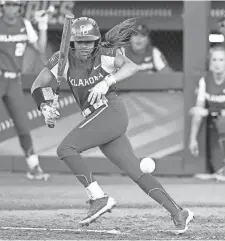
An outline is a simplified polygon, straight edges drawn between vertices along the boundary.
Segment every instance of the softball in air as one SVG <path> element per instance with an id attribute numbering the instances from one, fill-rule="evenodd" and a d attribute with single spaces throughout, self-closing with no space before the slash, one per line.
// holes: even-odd
<path id="1" fill-rule="evenodd" d="M 151 158 L 149 157 L 145 157 L 147 158 L 143 158 L 140 163 L 140 168 L 143 173 L 151 173 L 155 170 L 156 164 L 155 166 L 155 161 Z"/>

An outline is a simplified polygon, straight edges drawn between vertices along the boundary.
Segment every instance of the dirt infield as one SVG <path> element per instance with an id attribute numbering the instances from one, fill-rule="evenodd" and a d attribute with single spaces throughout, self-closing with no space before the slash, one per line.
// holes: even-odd
<path id="1" fill-rule="evenodd" d="M 85 203 L 87 197 L 83 189 L 72 175 L 54 175 L 49 182 L 27 181 L 22 174 L 10 174 L 0 173 L 0 240 L 12 239 L 23 240 L 91 240 L 182 240 L 225 240 L 225 184 L 217 183 L 212 181 L 202 182 L 191 179 L 169 178 L 161 178 L 159 179 L 171 195 L 181 204 L 195 212 L 195 221 L 191 223 L 188 232 L 180 236 L 176 236 L 169 231 L 174 227 L 169 214 L 134 185 L 127 177 L 97 177 L 98 181 L 106 192 L 117 199 L 118 205 L 111 214 L 107 214 L 100 218 L 98 222 L 91 225 L 85 230 L 78 226 L 78 221 L 83 218 L 87 210 L 87 206 Z M 111 231 L 117 232 L 115 234 L 108 233 Z"/>

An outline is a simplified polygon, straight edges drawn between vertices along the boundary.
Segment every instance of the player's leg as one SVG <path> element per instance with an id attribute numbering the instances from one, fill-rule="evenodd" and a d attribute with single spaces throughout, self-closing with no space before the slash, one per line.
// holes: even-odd
<path id="1" fill-rule="evenodd" d="M 221 161 L 222 159 L 222 164 L 220 168 L 219 168 L 215 174 L 215 177 L 217 181 L 225 182 L 225 136 L 221 137 L 220 136 L 219 141 L 220 149 L 222 149 L 222 156 Z"/>
<path id="2" fill-rule="evenodd" d="M 11 80 L 10 78 L 9 82 L 10 81 L 6 95 L 4 97 L 4 101 L 9 114 L 13 120 L 19 138 L 20 144 L 25 154 L 26 160 L 29 170 L 26 176 L 30 179 L 46 180 L 49 178 L 49 174 L 45 174 L 41 168 L 39 163 L 39 159 L 37 155 L 35 155 L 32 140 L 30 133 L 29 127 L 29 123 L 26 109 L 26 105 L 23 94 L 20 81 L 15 79 Z"/>
<path id="3" fill-rule="evenodd" d="M 211 164 L 214 171 L 215 172 L 211 175 L 218 181 L 225 181 L 225 162 L 224 164 L 225 156 L 225 136 L 224 132 L 219 132 L 214 123 L 208 128 L 209 139 L 208 148 L 208 150 L 210 153 L 211 158 L 210 159 Z"/>
<path id="4" fill-rule="evenodd" d="M 129 176 L 132 180 L 138 184 L 143 191 L 161 205 L 167 210 L 168 210 L 172 217 L 177 230 L 175 231 L 178 233 L 183 233 L 188 229 L 187 225 L 193 218 L 193 213 L 188 210 L 183 210 L 170 196 L 158 181 L 150 174 L 144 174 L 140 169 L 140 163 L 139 159 L 135 155 L 131 145 L 126 135 L 125 134 L 114 140 L 109 143 L 102 145 L 100 148 L 104 155 Z"/>
<path id="5" fill-rule="evenodd" d="M 196 178 L 202 180 L 207 180 L 214 179 L 215 167 L 213 164 L 214 162 L 213 153 L 216 153 L 212 150 L 214 150 L 219 148 L 218 142 L 216 136 L 218 136 L 218 134 L 214 132 L 216 131 L 215 126 L 215 125 L 213 122 L 213 121 L 212 117 L 207 117 L 206 124 L 207 122 L 206 141 L 206 173 L 198 173 L 193 176 Z"/>
<path id="6" fill-rule="evenodd" d="M 114 101 L 114 103 L 109 105 L 104 111 L 100 112 L 101 110 L 97 111 L 98 115 L 91 120 L 91 119 L 96 113 L 88 118 L 82 122 L 76 127 L 66 136 L 57 149 L 57 153 L 60 159 L 63 160 L 72 172 L 77 178 L 87 191 L 88 196 L 91 201 L 89 211 L 87 215 L 79 224 L 88 224 L 97 219 L 101 215 L 107 211 L 111 210 L 115 204 L 115 200 L 106 196 L 104 192 L 98 184 L 94 178 L 91 172 L 85 163 L 81 155 L 82 152 L 91 148 L 99 146 L 103 144 L 111 141 L 119 136 L 126 131 L 128 121 L 127 120 L 127 114 L 124 108 L 118 101 Z M 121 108 L 124 111 L 120 111 Z"/>

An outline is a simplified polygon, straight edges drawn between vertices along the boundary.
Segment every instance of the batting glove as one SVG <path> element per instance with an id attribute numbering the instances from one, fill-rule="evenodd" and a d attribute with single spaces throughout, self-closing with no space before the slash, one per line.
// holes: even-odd
<path id="1" fill-rule="evenodd" d="M 47 104 L 43 104 L 41 107 L 41 111 L 44 117 L 45 121 L 45 123 L 49 126 L 54 127 L 56 123 L 56 120 L 59 118 L 60 114 L 58 110 L 54 107 Z"/>
<path id="2" fill-rule="evenodd" d="M 45 10 L 39 10 L 41 11 L 37 11 L 34 15 L 34 18 L 38 24 L 38 29 L 41 30 L 47 30 L 48 28 L 48 18 L 49 20 L 48 13 L 47 15 Z"/>
<path id="3" fill-rule="evenodd" d="M 91 89 L 90 90 L 89 89 L 90 93 L 88 97 L 88 103 L 89 101 L 92 106 L 95 102 L 96 102 L 100 101 L 102 97 L 102 96 L 106 94 L 109 88 L 108 84 L 104 80 L 102 81 L 97 84 Z"/>
<path id="4" fill-rule="evenodd" d="M 99 102 L 102 98 L 108 91 L 109 87 L 114 84 L 116 84 L 116 81 L 113 75 L 108 75 L 110 76 L 106 76 L 104 80 L 95 85 L 92 89 L 88 90 L 90 91 L 90 93 L 88 97 L 88 103 L 89 101 L 92 106 L 95 102 Z"/>

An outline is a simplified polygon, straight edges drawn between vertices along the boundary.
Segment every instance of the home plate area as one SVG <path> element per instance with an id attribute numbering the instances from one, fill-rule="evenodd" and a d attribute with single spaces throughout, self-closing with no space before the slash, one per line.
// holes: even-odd
<path id="1" fill-rule="evenodd" d="M 77 225 L 78 221 L 82 218 L 86 210 L 70 209 L 72 210 L 33 210 L 1 211 L 1 223 L 0 238 L 13 240 L 17 239 L 22 240 L 48 240 L 52 239 L 57 240 L 81 239 L 86 240 L 100 240 L 139 240 L 143 239 L 154 240 L 166 240 L 175 239 L 179 240 L 194 239 L 206 240 L 211 239 L 223 240 L 225 236 L 222 227 L 222 208 L 213 208 L 214 215 L 207 221 L 203 214 L 206 208 L 192 208 L 192 210 L 198 213 L 198 220 L 191 224 L 190 225 L 190 229 L 187 233 L 178 236 L 173 234 L 171 231 L 173 227 L 170 217 L 161 208 L 155 207 L 157 208 L 143 208 L 139 209 L 135 208 L 121 208 L 114 210 L 112 214 L 107 214 L 96 222 L 86 228 L 82 228 Z"/>
<path id="2" fill-rule="evenodd" d="M 117 207 L 113 208 L 112 213 L 107 213 L 102 216 L 94 223 L 87 227 L 81 227 L 78 223 L 86 216 L 88 209 L 88 205 L 84 202 L 88 199 L 83 188 L 76 180 L 73 175 L 53 175 L 49 182 L 27 181 L 23 174 L 0 173 L 0 183 L 5 184 L 0 186 L 0 240 L 172 240 L 225 240 L 224 223 L 224 203 L 225 197 L 224 184 L 211 181 L 200 181 L 189 178 L 157 178 L 171 195 L 182 207 L 186 207 L 195 213 L 195 220 L 189 226 L 189 230 L 184 234 L 180 235 L 176 235 L 172 233 L 174 225 L 168 212 L 150 198 L 131 181 L 127 177 L 121 176 L 95 176 L 105 192 L 117 200 Z"/>

